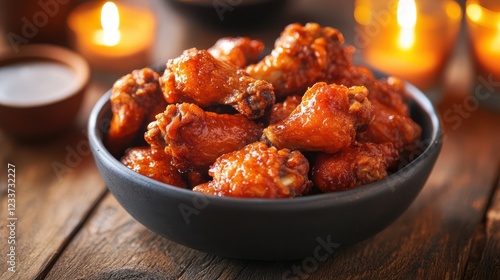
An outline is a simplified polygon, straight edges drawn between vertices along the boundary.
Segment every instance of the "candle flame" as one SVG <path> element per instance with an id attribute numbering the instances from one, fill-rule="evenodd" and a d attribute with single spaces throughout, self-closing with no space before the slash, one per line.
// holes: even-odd
<path id="1" fill-rule="evenodd" d="M 416 5 L 414 0 L 399 0 L 398 4 L 397 13 L 397 20 L 399 25 L 401 29 L 400 37 L 398 42 L 401 48 L 406 49 L 410 48 L 413 44 L 415 39 L 415 34 L 414 30 L 416 25 L 417 15 Z"/>
<path id="2" fill-rule="evenodd" d="M 117 6 L 112 2 L 106 2 L 103 6 L 101 12 L 101 24 L 103 31 L 103 44 L 109 46 L 114 46 L 118 44 L 120 40 L 119 22 L 119 14 Z"/>
<path id="3" fill-rule="evenodd" d="M 466 8 L 466 13 L 469 18 L 473 21 L 476 22 L 480 21 L 483 15 L 482 8 L 477 4 L 475 3 L 471 3 L 473 4 L 469 4 Z"/>

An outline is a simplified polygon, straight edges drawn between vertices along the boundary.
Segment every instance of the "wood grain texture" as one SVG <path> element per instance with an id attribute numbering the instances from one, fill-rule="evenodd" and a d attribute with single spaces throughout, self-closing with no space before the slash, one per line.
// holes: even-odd
<path id="1" fill-rule="evenodd" d="M 6 237 L 9 233 L 7 226 L 7 210 L 6 175 L 8 163 L 16 165 L 16 224 L 16 273 L 7 270 L 7 264 L 3 257 L 0 263 L 0 279 L 30 279 L 39 276 L 59 254 L 72 236 L 78 229 L 87 214 L 94 206 L 106 190 L 105 186 L 96 168 L 90 152 L 86 135 L 86 120 L 92 104 L 98 96 L 99 88 L 89 90 L 79 119 L 71 130 L 53 139 L 44 142 L 20 143 L 1 134 L 2 149 L 0 155 L 1 170 L 2 176 L 1 185 L 0 236 Z M 2 256 L 8 253 L 3 248 L 7 248 L 2 244 Z"/>
<path id="2" fill-rule="evenodd" d="M 422 192 L 408 210 L 395 223 L 373 238 L 352 246 L 338 249 L 328 260 L 300 260 L 293 262 L 256 262 L 223 258 L 192 250 L 159 237 L 134 221 L 118 204 L 114 198 L 108 195 L 66 250 L 50 272 L 47 279 L 57 279 L 70 275 L 78 278 L 109 279 L 118 275 L 148 275 L 157 279 L 257 279 L 280 279 L 333 279 L 460 279 L 464 277 L 475 240 L 475 233 L 485 214 L 497 179 L 500 131 L 493 129 L 500 120 L 500 116 L 484 110 L 478 110 L 465 119 L 459 128 L 451 129 L 448 125 L 442 153 L 432 174 Z M 488 223 L 487 249 L 482 251 L 483 257 L 477 266 L 476 273 L 497 260 L 496 252 L 498 239 L 496 232 L 497 221 Z M 499 209 L 490 208 L 488 216 L 497 217 Z"/>
<path id="3" fill-rule="evenodd" d="M 482 249 L 479 254 L 479 261 L 470 274 L 466 274 L 468 279 L 500 279 L 500 180 L 497 180 L 497 185 L 492 197 L 491 203 L 489 208 L 485 215 L 483 225 L 479 228 L 483 231 L 478 232 L 478 237 L 476 238 L 476 242 L 480 243 Z"/>
<path id="4" fill-rule="evenodd" d="M 224 258 L 203 253 L 172 242 L 157 235 L 144 227 L 137 222 L 123 209 L 112 195 L 108 194 L 85 225 L 68 246 L 45 279 L 64 279 L 70 276 L 74 279 L 118 279 L 122 278 L 133 279 L 234 279 L 247 273 L 245 269 L 250 265 L 252 273 L 246 275 L 251 278 L 257 275 L 263 277 L 280 275 L 281 269 L 275 266 L 273 262 L 253 262 Z"/>
<path id="5" fill-rule="evenodd" d="M 500 133 L 494 130 L 500 120 L 499 115 L 484 111 L 476 111 L 456 130 L 448 129 L 442 153 L 432 174 L 423 190 L 416 200 L 400 219 L 378 235 L 369 240 L 339 251 L 336 255 L 317 270 L 309 279 L 325 279 L 325 277 L 334 277 L 344 279 L 462 279 L 465 274 L 477 227 L 481 225 L 497 175 L 498 161 L 500 157 L 498 144 Z M 498 250 L 489 254 L 498 254 Z M 489 249 L 494 245 L 485 246 Z"/>

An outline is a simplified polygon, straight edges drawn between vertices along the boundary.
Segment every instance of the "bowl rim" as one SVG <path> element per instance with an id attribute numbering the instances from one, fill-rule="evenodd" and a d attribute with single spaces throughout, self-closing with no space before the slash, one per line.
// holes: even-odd
<path id="1" fill-rule="evenodd" d="M 17 51 L 5 51 L 0 54 L 0 66 L 8 65 L 26 61 L 40 61 L 47 60 L 62 64 L 70 68 L 75 74 L 74 87 L 71 88 L 67 95 L 37 103 L 27 104 L 18 104 L 0 103 L 1 106 L 15 108 L 35 108 L 57 103 L 70 98 L 78 94 L 82 93 L 87 86 L 90 80 L 90 67 L 87 61 L 77 53 L 64 47 L 50 44 L 28 44 L 20 46 Z"/>
<path id="2" fill-rule="evenodd" d="M 142 187 L 156 193 L 177 199 L 193 201 L 203 201 L 224 206 L 243 208 L 249 207 L 255 210 L 266 210 L 270 209 L 295 210 L 306 209 L 312 206 L 319 207 L 333 204 L 348 204 L 354 201 L 361 201 L 369 199 L 374 196 L 379 196 L 389 192 L 394 192 L 403 187 L 396 184 L 388 187 L 388 181 L 412 176 L 413 169 L 428 157 L 440 151 L 443 137 L 441 123 L 435 107 L 426 95 L 412 84 L 405 82 L 408 97 L 430 118 L 431 130 L 430 140 L 420 155 L 396 172 L 381 180 L 352 189 L 338 192 L 324 193 L 301 197 L 273 199 L 265 198 L 246 198 L 217 196 L 205 194 L 163 183 L 142 175 L 126 167 L 108 151 L 103 142 L 103 133 L 97 126 L 97 122 L 102 114 L 107 113 L 110 109 L 110 102 L 111 88 L 97 102 L 91 112 L 88 123 L 88 136 L 91 147 L 93 144 L 95 152 L 100 154 L 101 160 L 105 161 L 118 172 L 131 179 Z"/>

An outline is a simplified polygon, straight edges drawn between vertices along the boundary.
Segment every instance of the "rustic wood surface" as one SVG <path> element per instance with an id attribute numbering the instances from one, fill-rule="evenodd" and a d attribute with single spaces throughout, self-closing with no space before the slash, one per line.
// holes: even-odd
<path id="1" fill-rule="evenodd" d="M 203 253 L 172 242 L 153 233 L 137 222 L 124 210 L 107 190 L 89 152 L 85 129 L 89 112 L 96 101 L 111 85 L 115 76 L 94 75 L 77 123 L 71 130 L 49 141 L 34 143 L 19 143 L 0 132 L 0 240 L 1 244 L 0 279 L 278 279 L 290 277 L 295 268 L 302 266 L 302 260 L 282 262 L 261 262 L 230 259 Z M 437 106 L 445 129 L 444 145 L 435 167 L 422 191 L 407 211 L 384 231 L 363 242 L 337 250 L 326 260 L 292 275 L 306 279 L 500 279 L 500 112 L 476 106 L 471 95 L 480 79 L 471 70 L 465 36 L 462 34 L 443 81 L 443 98 Z M 315 21 L 342 29 L 348 43 L 353 41 L 352 7 L 350 1 L 336 1 L 327 8 L 318 9 L 319 1 L 297 1 L 290 5 L 272 27 L 265 31 L 261 29 L 218 29 L 192 20 L 164 1 L 150 1 L 159 15 L 160 27 L 154 60 L 161 61 L 177 55 L 183 49 L 194 46 L 205 48 L 221 36 L 234 35 L 241 30 L 250 36 L 264 38 L 269 47 L 286 21 Z M 8 270 L 8 221 L 7 167 L 9 163 L 16 166 L 16 273 Z M 8 43 L 0 41 L 0 46 L 8 47 Z M 187 36 L 195 31 L 198 36 Z"/>

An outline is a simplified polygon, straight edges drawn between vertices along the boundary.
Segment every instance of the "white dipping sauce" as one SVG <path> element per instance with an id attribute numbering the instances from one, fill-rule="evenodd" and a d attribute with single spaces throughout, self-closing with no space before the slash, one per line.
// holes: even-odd
<path id="1" fill-rule="evenodd" d="M 63 99 L 77 91 L 76 74 L 70 67 L 55 61 L 35 60 L 10 64 L 0 66 L 0 104 L 11 106 L 25 107 L 36 105 L 42 105 Z"/>

